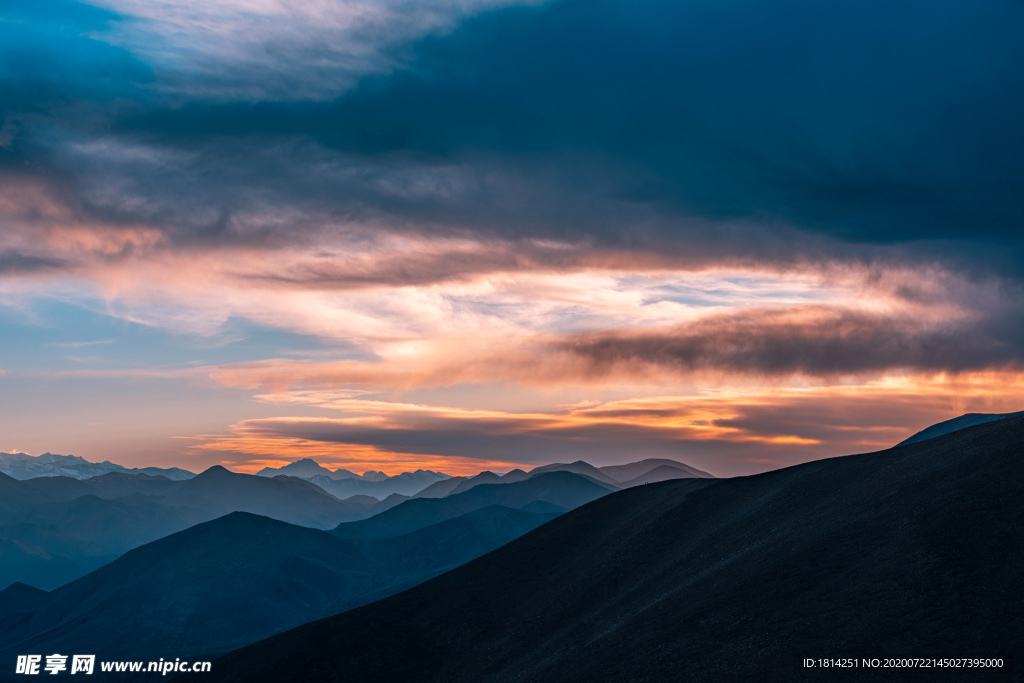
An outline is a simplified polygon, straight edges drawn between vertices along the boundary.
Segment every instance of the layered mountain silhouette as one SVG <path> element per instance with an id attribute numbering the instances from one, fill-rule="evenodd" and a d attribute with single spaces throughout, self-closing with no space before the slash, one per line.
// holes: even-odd
<path id="1" fill-rule="evenodd" d="M 317 528 L 330 528 L 343 521 L 361 518 L 365 513 L 365 506 L 340 500 L 313 484 L 300 478 L 285 476 L 269 478 L 231 472 L 220 466 L 214 466 L 192 479 L 180 483 L 159 497 L 162 503 L 198 508 L 217 516 L 236 511 L 250 512 L 295 524 Z"/>
<path id="2" fill-rule="evenodd" d="M 435 482 L 410 497 L 419 498 L 441 498 L 450 494 L 458 487 L 465 482 L 476 478 L 472 477 L 457 476 Z"/>
<path id="3" fill-rule="evenodd" d="M 599 468 L 601 472 L 618 482 L 624 484 L 642 477 L 653 470 L 664 467 L 674 468 L 683 472 L 687 477 L 702 478 L 714 478 L 712 475 L 684 463 L 669 459 L 647 459 L 640 461 L 622 465 L 607 466 Z M 671 477 L 675 479 L 684 477 Z"/>
<path id="4" fill-rule="evenodd" d="M 155 467 L 137 468 L 127 468 L 111 462 L 94 463 L 77 456 L 46 453 L 39 456 L 33 456 L 23 453 L 0 453 L 0 472 L 19 480 L 41 477 L 61 476 L 82 479 L 101 475 L 109 472 L 132 473 L 164 476 L 172 480 L 181 480 L 193 477 L 194 473 L 178 468 L 159 468 Z"/>
<path id="5" fill-rule="evenodd" d="M 119 559 L 49 594 L 18 634 L 4 634 L 5 641 L 27 653 L 39 648 L 131 656 L 131 652 L 168 654 L 205 652 L 211 643 L 248 642 L 238 634 L 275 631 L 323 615 L 322 608 L 335 608 L 372 586 L 377 567 L 366 560 L 352 543 L 319 531 L 245 513 L 233 513 L 132 550 Z"/>
<path id="6" fill-rule="evenodd" d="M 0 593 L 0 657 L 45 650 L 94 653 L 103 658 L 151 659 L 218 654 L 290 627 L 390 595 L 492 550 L 549 520 L 550 516 L 493 506 L 394 539 L 351 541 L 324 532 L 238 511 L 135 549 L 119 559 L 50 593 L 17 583 Z"/>
<path id="7" fill-rule="evenodd" d="M 90 484 L 97 479 L 83 481 L 62 477 L 47 477 L 19 482 L 0 473 L 0 588 L 21 581 L 45 589 L 54 588 L 78 577 L 116 558 L 131 548 L 181 530 L 212 517 L 200 511 L 161 503 L 150 497 L 136 493 L 112 498 L 100 497 L 101 487 Z M 110 474 L 96 479 L 119 476 Z"/>
<path id="8" fill-rule="evenodd" d="M 359 475 L 344 469 L 330 470 L 311 459 L 301 459 L 280 468 L 265 468 L 256 474 L 263 477 L 273 477 L 284 475 L 302 478 L 314 483 L 338 498 L 343 499 L 358 495 L 374 497 L 378 500 L 382 500 L 393 494 L 410 496 L 437 482 L 449 479 L 447 474 L 420 469 L 414 472 L 406 472 L 393 476 L 371 470 Z"/>
<path id="9" fill-rule="evenodd" d="M 661 465 L 650 470 L 632 479 L 620 483 L 620 488 L 629 488 L 640 485 L 664 481 L 688 478 L 695 478 L 691 472 L 673 466 Z M 705 477 L 695 477 L 698 478 L 707 478 Z"/>
<path id="10" fill-rule="evenodd" d="M 513 483 L 527 479 L 530 475 L 520 469 L 516 469 L 504 474 L 497 474 L 489 471 L 485 471 L 470 477 L 454 477 L 435 483 L 415 494 L 413 498 L 438 498 L 464 492 L 480 484 L 502 484 Z"/>
<path id="11" fill-rule="evenodd" d="M 599 487 L 612 490 L 637 483 L 687 476 L 699 471 L 671 460 L 651 460 L 601 470 L 583 462 L 545 466 L 526 472 L 517 469 L 501 476 L 487 471 L 475 476 L 438 479 L 447 475 L 422 470 L 392 477 L 373 471 L 335 481 L 320 475 L 302 478 L 280 473 L 289 471 L 307 475 L 321 470 L 335 476 L 345 476 L 343 470 L 332 472 L 308 458 L 260 476 L 232 473 L 219 465 L 186 480 L 139 472 L 113 471 L 86 479 L 66 476 L 43 476 L 19 481 L 7 476 L 0 480 L 0 588 L 19 581 L 50 590 L 77 578 L 143 544 L 234 511 L 249 512 L 308 527 L 324 529 L 384 513 L 407 502 L 414 494 L 394 492 L 379 500 L 385 490 L 417 491 L 415 498 L 452 498 L 484 485 L 512 485 L 552 472 L 573 472 Z M 495 504 L 545 514 L 561 513 L 593 498 L 588 494 L 556 502 L 553 489 L 518 500 L 519 487 L 498 494 L 493 491 L 453 502 L 425 504 L 393 513 L 365 526 L 345 529 L 380 529 L 369 536 L 397 535 Z M 374 493 L 352 495 L 342 500 L 325 490 L 347 485 Z M 615 476 L 665 467 L 675 467 L 629 482 L 617 482 Z M 397 522 L 402 518 L 418 520 L 412 524 Z"/>
<path id="12" fill-rule="evenodd" d="M 581 460 L 572 463 L 564 464 L 552 464 L 539 467 L 529 471 L 527 474 L 530 478 L 540 474 L 552 472 L 568 472 L 584 476 L 593 481 L 611 487 L 615 489 L 619 488 L 619 482 L 592 465 Z"/>
<path id="13" fill-rule="evenodd" d="M 411 499 L 371 519 L 365 528 L 343 523 L 331 533 L 238 511 L 207 522 L 201 516 L 233 507 L 258 505 L 271 513 L 309 518 L 321 512 L 319 505 L 348 506 L 369 510 L 380 504 L 372 498 L 338 501 L 306 480 L 280 475 L 270 478 L 236 474 L 216 466 L 184 483 L 142 475 L 112 474 L 89 480 L 54 478 L 26 481 L 0 480 L 3 504 L 14 507 L 20 499 L 36 512 L 48 505 L 75 507 L 64 519 L 75 524 L 86 518 L 81 511 L 91 505 L 102 511 L 118 510 L 132 501 L 151 507 L 155 515 L 168 510 L 188 511 L 204 522 L 137 548 L 91 573 L 48 593 L 16 583 L 0 593 L 0 650 L 12 654 L 41 647 L 102 653 L 111 658 L 209 655 L 221 653 L 297 625 L 383 598 L 429 579 L 503 545 L 572 508 L 611 493 L 612 487 L 566 471 L 544 472 L 517 483 L 482 485 L 444 499 Z M 137 512 L 123 515 L 119 524 L 145 533 Z M 111 524 L 94 525 L 110 532 Z"/>
<path id="14" fill-rule="evenodd" d="M 461 493 L 439 498 L 414 498 L 367 519 L 339 525 L 332 533 L 345 538 L 358 539 L 395 537 L 484 508 L 495 505 L 544 514 L 557 514 L 577 507 L 612 492 L 612 486 L 599 483 L 581 475 L 565 471 L 552 471 L 518 482 L 506 484 L 481 484 Z"/>
<path id="15" fill-rule="evenodd" d="M 753 476 L 728 479 L 691 478 L 631 488 L 603 496 L 470 563 L 393 597 L 291 630 L 218 659 L 209 675 L 184 677 L 183 681 L 604 681 L 841 680 L 835 670 L 804 670 L 803 658 L 969 657 L 1002 658 L 1008 670 L 978 672 L 978 680 L 1012 680 L 1021 677 L 1024 549 L 1019 539 L 1024 517 L 1024 419 L 1016 416 L 876 453 L 823 460 Z M 921 680 L 966 680 L 965 670 L 929 669 Z M 858 670 L 850 680 L 894 679 L 891 671 Z"/>
<path id="16" fill-rule="evenodd" d="M 307 458 L 295 461 L 279 468 L 265 468 L 256 473 L 259 476 L 273 477 L 281 474 L 303 478 L 309 478 L 317 476 L 323 476 L 329 479 L 339 480 L 357 478 L 361 476 L 348 470 L 340 469 L 332 471 L 313 460 Z"/>
<path id="17" fill-rule="evenodd" d="M 49 590 L 82 576 L 138 546 L 234 511 L 250 512 L 309 527 L 329 529 L 344 521 L 360 519 L 372 513 L 365 500 L 341 501 L 306 480 L 281 476 L 271 479 L 230 472 L 218 465 L 191 479 L 178 481 L 141 474 L 111 473 L 85 480 L 63 477 L 41 477 L 22 481 L 0 474 L 0 588 L 19 581 Z"/>
<path id="18" fill-rule="evenodd" d="M 357 495 L 371 496 L 381 500 L 393 494 L 410 496 L 439 481 L 446 480 L 449 476 L 442 473 L 423 470 L 412 472 L 404 472 L 395 476 L 380 478 L 350 478 L 339 480 L 317 475 L 309 480 L 335 496 L 342 499 Z"/>
<path id="19" fill-rule="evenodd" d="M 516 469 L 504 474 L 485 471 L 471 477 L 450 477 L 442 473 L 423 470 L 402 473 L 392 477 L 373 471 L 368 471 L 361 476 L 344 469 L 332 471 L 311 459 L 302 459 L 280 468 L 265 468 L 256 474 L 265 477 L 285 475 L 302 478 L 319 486 L 339 499 L 348 499 L 354 496 L 371 496 L 385 504 L 378 507 L 377 512 L 393 507 L 406 498 L 440 498 L 461 493 L 481 484 L 503 484 L 514 483 L 546 472 L 565 471 L 583 475 L 603 484 L 618 487 L 640 477 L 649 471 L 661 467 L 672 467 L 679 471 L 662 470 L 661 478 L 645 481 L 659 481 L 669 478 L 708 477 L 712 475 L 680 462 L 666 459 L 651 459 L 625 465 L 597 468 L 583 461 L 546 465 L 527 471 Z"/>
<path id="20" fill-rule="evenodd" d="M 482 484 L 503 484 L 519 482 L 547 472 L 564 471 L 582 475 L 597 483 L 613 489 L 624 488 L 645 483 L 690 477 L 713 478 L 710 474 L 676 461 L 667 459 L 650 459 L 624 465 L 597 468 L 583 461 L 566 464 L 554 464 L 535 468 L 529 472 L 517 469 L 501 475 L 486 471 L 472 477 L 455 477 L 438 482 L 415 494 L 414 498 L 441 498 L 462 493 Z M 650 471 L 655 473 L 645 477 Z"/>

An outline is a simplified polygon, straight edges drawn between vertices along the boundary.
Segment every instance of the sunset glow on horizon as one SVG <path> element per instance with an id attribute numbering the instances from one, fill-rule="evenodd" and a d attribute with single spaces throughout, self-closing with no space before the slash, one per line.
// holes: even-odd
<path id="1" fill-rule="evenodd" d="M 1024 411 L 1024 144 L 1018 116 L 1024 103 L 1024 46 L 1008 27 L 1023 17 L 1024 5 L 984 0 L 971 13 L 950 3 L 951 25 L 972 22 L 956 42 L 944 22 L 921 22 L 911 3 L 896 3 L 885 26 L 867 21 L 858 3 L 839 3 L 825 20 L 811 3 L 789 1 L 736 16 L 716 2 L 659 3 L 655 15 L 612 0 L 593 3 L 475 0 L 420 9 L 396 2 L 59 0 L 50 6 L 15 1 L 0 20 L 0 451 L 72 453 L 90 460 L 200 470 L 216 464 L 247 473 L 309 457 L 334 470 L 401 472 L 426 469 L 464 475 L 582 459 L 599 466 L 655 457 L 670 457 L 719 476 L 750 474 L 820 458 L 885 449 L 929 425 L 968 412 Z M 874 52 L 851 61 L 851 48 L 871 42 Z M 922 65 L 911 54 L 942 55 Z"/>

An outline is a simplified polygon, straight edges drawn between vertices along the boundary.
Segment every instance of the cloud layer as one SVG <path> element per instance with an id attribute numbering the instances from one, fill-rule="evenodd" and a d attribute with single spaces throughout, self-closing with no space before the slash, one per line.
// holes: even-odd
<path id="1" fill-rule="evenodd" d="M 244 420 L 222 434 L 204 436 L 196 446 L 197 451 L 223 454 L 236 467 L 254 469 L 275 458 L 311 457 L 340 466 L 389 470 L 407 463 L 443 463 L 456 474 L 581 459 L 600 465 L 652 457 L 672 457 L 723 476 L 762 471 L 821 457 L 885 449 L 954 410 L 961 412 L 1006 412 L 1019 404 L 1020 375 L 979 373 L 969 376 L 922 375 L 865 384 L 796 389 L 783 387 L 725 391 L 686 396 L 659 396 L 566 406 L 551 413 L 521 413 L 419 405 L 373 400 L 328 392 L 297 391 L 263 396 L 262 400 L 293 410 L 298 406 L 313 405 L 343 414 L 339 417 L 286 417 Z"/>
<path id="2" fill-rule="evenodd" d="M 769 422 L 786 423 L 781 407 L 769 417 L 750 406 L 711 418 L 721 446 L 691 430 L 665 437 L 665 427 L 584 408 L 560 414 L 558 404 L 592 400 L 602 405 L 680 395 L 694 416 L 723 392 L 813 389 L 827 405 L 842 405 L 843 386 L 868 386 L 902 406 L 895 379 L 998 373 L 1014 386 L 1024 354 L 1024 129 L 1018 124 L 1024 109 L 1024 4 L 1005 0 L 860 2 L 603 0 L 408 2 L 233 0 L 166 2 L 60 0 L 42 5 L 21 0 L 6 4 L 0 31 L 0 303 L 20 338 L 33 339 L 48 309 L 64 305 L 55 344 L 73 344 L 93 331 L 81 321 L 98 315 L 121 325 L 114 341 L 147 338 L 144 362 L 100 348 L 95 356 L 53 359 L 26 341 L 17 352 L 39 359 L 5 375 L 3 382 L 84 381 L 182 380 L 207 392 L 370 391 L 378 420 L 355 424 L 307 401 L 302 416 L 223 417 L 220 431 L 197 417 L 197 432 L 273 460 L 273 448 L 363 448 L 363 457 L 456 458 L 452 463 L 518 462 L 516 453 L 636 447 L 663 454 L 680 440 L 700 444 L 701 453 L 783 448 Z M 798 428 L 783 463 L 869 444 Z M 450 415 L 447 401 L 485 394 L 498 416 Z M 165 361 L 167 349 L 220 348 L 185 360 Z M 418 409 L 381 407 L 387 402 L 438 409 L 428 429 Z M 726 425 L 759 425 L 742 439 Z M 940 402 L 952 411 L 955 392 L 946 389 Z M 922 415 L 898 409 L 906 427 Z M 871 433 L 870 419 L 850 423 Z"/>

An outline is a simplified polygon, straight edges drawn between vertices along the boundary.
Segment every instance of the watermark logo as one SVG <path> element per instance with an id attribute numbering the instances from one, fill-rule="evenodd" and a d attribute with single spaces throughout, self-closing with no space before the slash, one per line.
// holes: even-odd
<path id="1" fill-rule="evenodd" d="M 49 655 L 17 655 L 15 674 L 36 675 L 45 674 L 54 675 L 66 673 L 71 675 L 78 674 L 92 675 L 96 668 L 96 655 L 66 655 L 56 653 Z M 161 659 L 157 661 L 100 661 L 100 672 L 156 672 L 162 674 L 192 672 L 210 672 L 211 662 L 194 662 L 182 661 L 179 657 L 173 661 Z"/>
<path id="2" fill-rule="evenodd" d="M 29 675 L 39 674 L 40 670 L 41 655 L 19 655 L 17 659 L 16 670 L 16 674 L 31 674 Z"/>
<path id="3" fill-rule="evenodd" d="M 42 655 L 18 655 L 16 662 L 15 674 L 39 675 L 41 671 L 51 675 L 55 675 L 69 670 L 68 661 L 70 657 L 70 674 L 93 674 L 95 665 L 95 655 L 75 655 L 69 656 L 56 653 L 46 656 L 44 665 Z"/>

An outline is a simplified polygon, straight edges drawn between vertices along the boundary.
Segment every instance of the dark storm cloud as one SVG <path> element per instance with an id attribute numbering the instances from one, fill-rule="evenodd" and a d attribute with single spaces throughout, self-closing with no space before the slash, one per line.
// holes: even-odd
<path id="1" fill-rule="evenodd" d="M 700 441 L 683 438 L 671 429 L 647 426 L 592 424 L 560 429 L 538 428 L 527 420 L 521 422 L 513 417 L 479 425 L 476 421 L 452 419 L 419 420 L 416 424 L 395 426 L 385 429 L 357 426 L 338 421 L 277 420 L 273 418 L 244 421 L 246 435 L 274 439 L 298 439 L 343 445 L 372 446 L 387 451 L 428 455 L 526 463 L 569 462 L 582 458 L 596 464 L 619 462 L 625 448 L 634 458 L 695 456 L 699 453 L 701 465 L 718 453 L 755 450 L 726 442 Z"/>
<path id="2" fill-rule="evenodd" d="M 684 3 L 562 0 L 537 7 L 507 8 L 469 19 L 450 34 L 428 38 L 381 59 L 407 67 L 367 77 L 334 101 L 232 101 L 175 93 L 173 101 L 139 85 L 158 77 L 119 49 L 88 37 L 118 18 L 69 2 L 70 17 L 92 30 L 56 33 L 55 22 L 36 17 L 38 41 L 23 39 L 15 49 L 53 67 L 7 70 L 3 87 L 17 89 L 9 119 L 44 113 L 50 126 L 17 129 L 37 146 L 34 161 L 78 179 L 77 205 L 91 216 L 114 225 L 139 221 L 162 228 L 177 243 L 296 243 L 328 223 L 370 223 L 395 231 L 559 238 L 673 256 L 683 264 L 755 262 L 784 265 L 830 259 L 945 261 L 980 272 L 1015 273 L 1024 261 L 1019 237 L 1024 220 L 1024 87 L 1024 6 L 1007 0 L 856 2 L 702 0 Z M 118 150 L 69 152 L 69 143 L 102 139 L 124 145 Z M 258 224 L 251 216 L 277 211 L 289 219 Z M 74 113 L 55 101 L 75 101 Z M 39 100 L 27 92 L 54 93 Z"/>
<path id="3" fill-rule="evenodd" d="M 524 230 L 533 218 L 535 229 L 614 232 L 615 225 L 576 212 L 587 198 L 616 203 L 615 223 L 620 226 L 631 205 L 641 225 L 653 214 L 661 237 L 690 236 L 667 220 L 670 215 L 785 222 L 829 236 L 883 243 L 913 239 L 960 238 L 1014 241 L 1024 220 L 1024 129 L 1017 123 L 1024 110 L 1023 6 L 1008 1 L 859 3 L 623 2 L 605 0 L 503 10 L 470 20 L 451 36 L 431 38 L 417 46 L 412 67 L 387 76 L 366 78 L 357 88 L 332 103 L 196 104 L 121 121 L 124 130 L 196 148 L 231 139 L 243 146 L 264 140 L 304 136 L 380 172 L 460 163 L 485 173 L 507 173 L 505 188 L 522 186 L 533 199 L 543 196 L 531 178 L 550 186 L 548 202 L 501 217 L 478 215 L 479 187 L 458 188 L 442 206 L 377 197 L 375 209 L 398 214 L 424 212 L 426 218 Z"/>
<path id="4" fill-rule="evenodd" d="M 1005 323 L 1006 318 L 1021 320 L 1020 305 L 997 311 L 985 311 L 985 319 L 956 319 L 940 322 L 916 319 L 913 314 L 901 316 L 814 306 L 777 310 L 750 311 L 712 316 L 669 330 L 630 332 L 605 332 L 559 341 L 554 347 L 589 360 L 594 374 L 606 373 L 623 364 L 651 365 L 673 371 L 780 376 L 797 374 L 818 377 L 902 369 L 925 371 L 965 371 L 1021 364 L 1024 359 L 1024 330 L 1019 323 Z"/>

